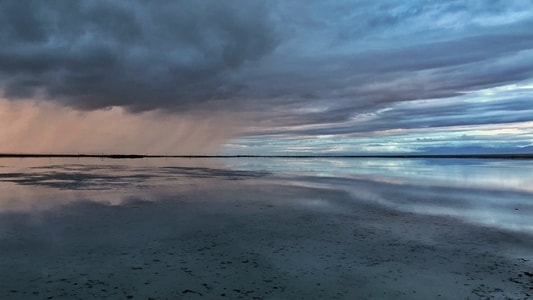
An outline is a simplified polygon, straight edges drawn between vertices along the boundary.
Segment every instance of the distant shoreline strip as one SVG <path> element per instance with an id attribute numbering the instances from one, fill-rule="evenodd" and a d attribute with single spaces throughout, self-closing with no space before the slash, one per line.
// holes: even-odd
<path id="1" fill-rule="evenodd" d="M 148 155 L 126 154 L 24 154 L 0 153 L 0 158 L 98 158 L 121 159 L 163 158 L 245 158 L 278 158 L 289 159 L 312 158 L 402 158 L 406 159 L 413 158 L 455 158 L 459 159 L 463 158 L 496 159 L 533 159 L 533 154 L 405 154 L 383 155 Z"/>

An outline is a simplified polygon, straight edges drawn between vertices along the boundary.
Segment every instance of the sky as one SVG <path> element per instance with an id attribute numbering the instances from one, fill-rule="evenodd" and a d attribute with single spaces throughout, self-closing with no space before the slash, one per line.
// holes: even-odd
<path id="1" fill-rule="evenodd" d="M 402 153 L 533 153 L 533 0 L 469 1 L 323 0 L 221 0 L 140 1 L 58 0 L 48 1 L 0 0 L 0 152 L 19 153 L 252 154 L 379 154 Z"/>

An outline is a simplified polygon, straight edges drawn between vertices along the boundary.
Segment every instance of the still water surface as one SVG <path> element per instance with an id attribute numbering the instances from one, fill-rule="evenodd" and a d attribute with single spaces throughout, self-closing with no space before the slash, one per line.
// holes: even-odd
<path id="1" fill-rule="evenodd" d="M 0 159 L 0 211 L 42 209 L 82 200 L 119 204 L 126 199 L 137 196 L 158 200 L 151 195 L 163 193 L 166 189 L 170 193 L 186 190 L 189 185 L 207 184 L 213 186 L 234 179 L 255 179 L 254 183 L 259 184 L 280 180 L 284 185 L 319 186 L 348 191 L 355 197 L 393 207 L 400 210 L 419 213 L 456 216 L 466 221 L 533 233 L 533 160 L 447 159 L 284 159 L 274 158 L 248 159 L 146 159 L 130 160 L 53 158 L 49 159 Z"/>
<path id="2" fill-rule="evenodd" d="M 533 254 L 533 160 L 450 159 L 282 159 L 278 158 L 244 159 L 144 159 L 126 160 L 75 158 L 25 159 L 0 159 L 0 298 L 11 299 L 133 298 L 150 299 L 239 298 L 250 299 L 425 299 L 438 297 L 445 299 L 499 297 L 526 299 L 533 293 L 532 264 Z"/>

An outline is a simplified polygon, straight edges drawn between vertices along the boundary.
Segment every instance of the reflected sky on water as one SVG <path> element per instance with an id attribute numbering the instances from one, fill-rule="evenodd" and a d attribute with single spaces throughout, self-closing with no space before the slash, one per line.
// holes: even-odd
<path id="1" fill-rule="evenodd" d="M 371 178 L 382 181 L 410 182 L 422 185 L 430 184 L 460 186 L 474 186 L 495 188 L 496 187 L 516 190 L 533 192 L 533 160 L 502 160 L 480 159 L 407 159 L 385 158 L 371 158 L 283 159 L 272 158 L 256 159 L 239 158 L 225 161 L 233 168 L 251 170 L 263 170 L 273 172 L 296 174 L 306 173 L 318 176 L 336 177 Z"/>
<path id="2" fill-rule="evenodd" d="M 286 179 L 296 184 L 344 190 L 349 192 L 354 198 L 382 204 L 402 211 L 423 214 L 457 217 L 465 221 L 483 225 L 533 233 L 533 160 L 456 159 L 409 159 L 375 158 L 345 158 L 329 159 L 246 159 L 230 160 L 233 168 L 247 170 L 262 170 L 280 174 L 286 174 Z"/>
<path id="3" fill-rule="evenodd" d="M 355 201 L 368 201 L 409 213 L 450 216 L 475 224 L 533 233 L 533 160 L 447 159 L 339 159 L 228 158 L 224 159 L 146 159 L 122 160 L 87 158 L 64 158 L 14 159 L 0 159 L 0 211 L 36 211 L 50 209 L 76 201 L 95 201 L 117 206 L 129 199 L 138 198 L 148 201 L 157 201 L 164 197 L 180 195 L 194 188 L 204 188 L 215 189 L 229 180 L 239 180 L 244 184 L 276 184 L 282 186 L 296 186 L 348 192 Z M 335 203 L 335 198 L 308 199 L 307 205 L 314 203 Z M 295 195 L 285 201 L 307 201 Z"/>

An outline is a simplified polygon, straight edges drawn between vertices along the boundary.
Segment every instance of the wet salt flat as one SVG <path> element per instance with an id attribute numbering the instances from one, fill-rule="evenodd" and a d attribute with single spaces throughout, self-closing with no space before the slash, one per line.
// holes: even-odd
<path id="1" fill-rule="evenodd" d="M 163 159 L 130 160 L 54 158 L 50 159 L 0 159 L 0 299 L 319 299 L 532 299 L 533 293 L 533 160 L 426 159 Z"/>

